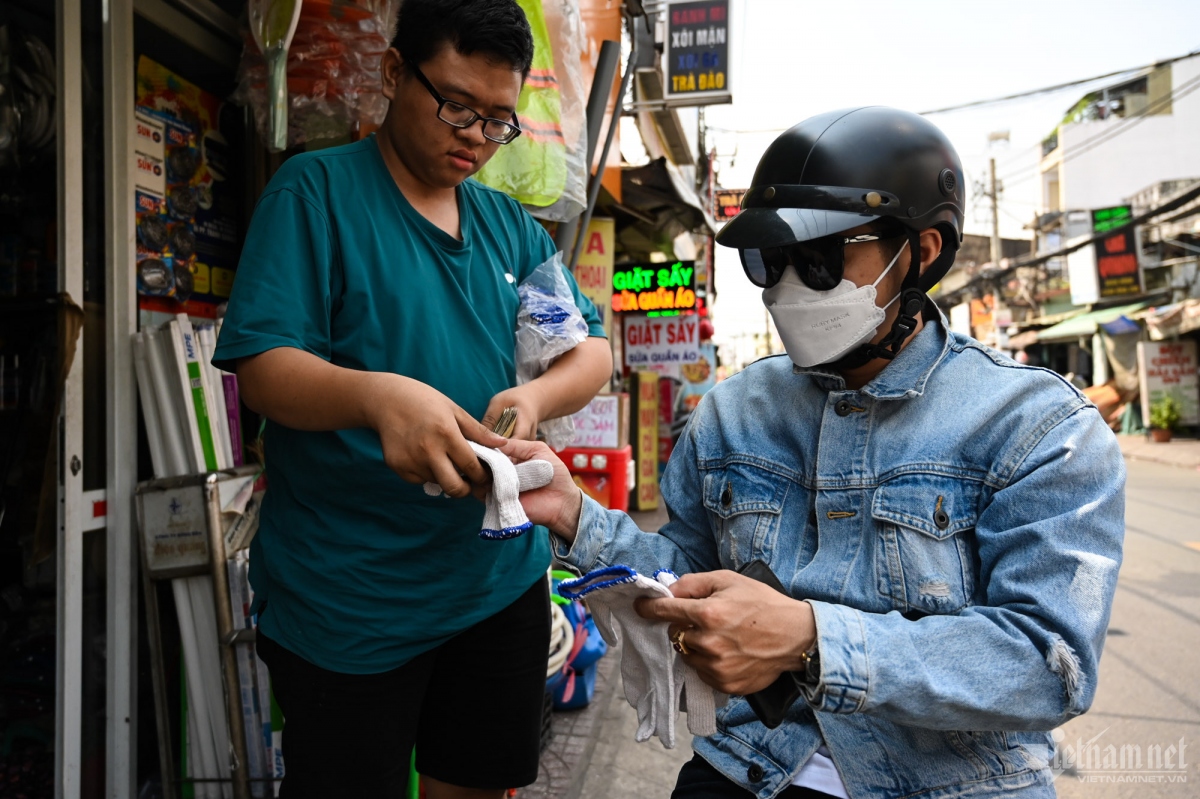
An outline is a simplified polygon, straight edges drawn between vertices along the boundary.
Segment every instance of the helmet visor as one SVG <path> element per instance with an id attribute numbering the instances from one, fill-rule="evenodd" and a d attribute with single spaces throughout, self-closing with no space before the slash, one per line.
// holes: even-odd
<path id="1" fill-rule="evenodd" d="M 716 241 L 723 246 L 740 249 L 761 249 L 777 247 L 818 238 L 841 232 L 877 220 L 879 216 L 849 212 L 800 208 L 778 208 L 757 207 L 744 209 L 717 234 Z"/>

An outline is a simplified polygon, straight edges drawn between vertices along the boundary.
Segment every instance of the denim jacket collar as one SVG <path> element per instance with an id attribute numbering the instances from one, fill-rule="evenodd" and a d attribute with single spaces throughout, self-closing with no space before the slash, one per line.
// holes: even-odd
<path id="1" fill-rule="evenodd" d="M 947 320 L 938 308 L 936 319 L 929 311 L 937 306 L 928 302 L 925 313 L 926 321 L 922 329 L 896 357 L 873 379 L 861 389 L 862 393 L 877 399 L 905 399 L 922 395 L 929 377 L 950 349 L 950 337 L 947 331 Z M 808 368 L 794 366 L 793 373 L 810 375 L 825 390 L 845 390 L 845 381 L 841 375 L 819 366 Z"/>

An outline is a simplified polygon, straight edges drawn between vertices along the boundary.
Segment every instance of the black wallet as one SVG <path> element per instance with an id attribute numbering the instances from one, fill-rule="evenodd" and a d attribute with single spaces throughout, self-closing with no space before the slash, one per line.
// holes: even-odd
<path id="1" fill-rule="evenodd" d="M 750 706 L 763 724 L 770 729 L 775 729 L 781 724 L 789 708 L 800 696 L 800 692 L 791 673 L 785 672 L 779 676 L 775 682 L 763 689 L 745 697 Z M 760 560 L 754 560 L 739 569 L 738 573 L 767 585 L 782 593 L 787 593 L 782 584 L 767 564 Z"/>

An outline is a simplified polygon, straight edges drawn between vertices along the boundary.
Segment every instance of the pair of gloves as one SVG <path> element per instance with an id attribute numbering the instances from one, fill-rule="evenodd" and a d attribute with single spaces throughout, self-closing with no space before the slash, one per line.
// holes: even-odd
<path id="1" fill-rule="evenodd" d="M 514 465 L 502 452 L 468 441 L 481 461 L 490 469 L 492 476 L 492 488 L 485 499 L 485 513 L 479 537 L 490 540 L 505 540 L 520 536 L 533 526 L 520 503 L 519 494 L 525 491 L 540 488 L 549 484 L 553 477 L 553 465 L 545 460 L 533 460 Z M 425 494 L 437 497 L 443 493 L 439 484 L 428 482 L 424 484 Z"/>
<path id="2" fill-rule="evenodd" d="M 687 712 L 687 729 L 694 735 L 704 737 L 716 733 L 715 710 L 725 704 L 727 696 L 704 683 L 694 669 L 674 650 L 668 637 L 668 622 L 643 619 L 634 610 L 635 599 L 673 596 L 668 587 L 679 578 L 672 572 L 663 568 L 649 578 L 627 566 L 615 565 L 595 570 L 577 579 L 559 583 L 559 593 L 570 599 L 585 599 L 603 638 L 612 646 L 619 646 L 623 633 L 625 641 L 621 656 L 621 669 L 626 699 L 636 709 L 639 724 L 635 739 L 641 743 L 656 735 L 667 749 L 674 748 L 676 723 L 679 711 Z"/>

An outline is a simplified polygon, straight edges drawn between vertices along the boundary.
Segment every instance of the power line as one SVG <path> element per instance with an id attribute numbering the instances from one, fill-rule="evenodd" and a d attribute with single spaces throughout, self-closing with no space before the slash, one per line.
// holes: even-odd
<path id="1" fill-rule="evenodd" d="M 1018 269 L 1043 264 L 1053 259 L 1062 257 L 1124 230 L 1130 230 L 1154 218 L 1179 209 L 1200 198 L 1200 185 L 1194 185 L 1155 207 L 1135 216 L 1121 226 L 1080 239 L 1051 252 L 1024 256 L 1009 261 L 1009 265 L 998 270 L 977 275 L 962 286 L 937 298 L 948 300 L 962 295 L 980 282 L 1001 280 Z M 1195 207 L 1182 211 L 1177 217 L 1196 213 Z"/>
<path id="2" fill-rule="evenodd" d="M 1200 55 L 1200 50 L 1196 50 L 1184 55 L 1138 67 L 1134 67 L 1036 89 L 1016 93 L 999 97 L 959 104 L 920 112 L 923 116 L 950 112 L 970 108 L 999 103 L 1049 93 L 1108 78 L 1124 75 L 1129 73 L 1168 65 L 1183 60 Z"/>
<path id="3" fill-rule="evenodd" d="M 1061 158 L 1060 163 L 1065 163 L 1100 146 L 1132 128 L 1148 117 L 1177 100 L 1186 97 L 1200 88 L 1200 74 L 1177 87 L 1167 95 L 1149 104 L 1141 112 L 1129 116 L 1110 128 L 1101 131 L 1077 144 Z M 1018 185 L 1041 174 L 1039 163 L 1019 172 L 1013 172 L 1001 177 L 1001 181 L 1007 181 L 1011 185 Z"/>

